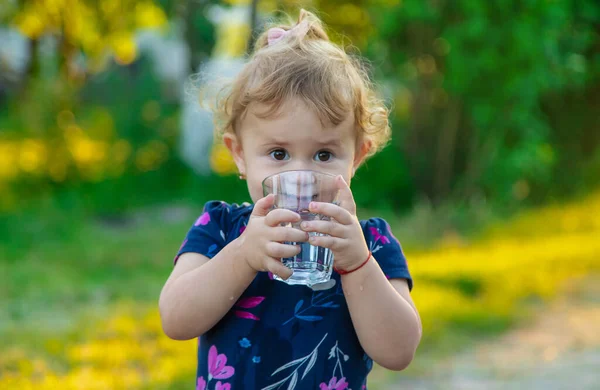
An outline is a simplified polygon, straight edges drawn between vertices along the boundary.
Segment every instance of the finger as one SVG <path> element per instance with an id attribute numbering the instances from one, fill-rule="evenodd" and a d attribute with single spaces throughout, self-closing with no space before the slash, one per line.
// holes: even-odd
<path id="1" fill-rule="evenodd" d="M 267 270 L 285 280 L 287 280 L 293 273 L 293 271 L 279 261 L 271 258 L 267 258 L 266 261 L 266 266 Z"/>
<path id="2" fill-rule="evenodd" d="M 301 223 L 301 229 L 306 232 L 317 232 L 329 235 L 336 237 L 344 238 L 346 235 L 346 230 L 345 226 L 333 221 L 320 221 L 317 220 L 313 221 L 306 221 Z"/>
<path id="3" fill-rule="evenodd" d="M 339 250 L 343 246 L 344 240 L 338 237 L 326 236 L 311 236 L 309 239 L 309 243 L 312 245 L 331 249 L 335 251 Z"/>
<path id="4" fill-rule="evenodd" d="M 351 225 L 354 221 L 354 217 L 349 211 L 342 207 L 332 203 L 316 202 L 311 202 L 309 207 L 310 211 L 316 213 L 324 215 L 333 218 L 340 223 L 344 225 Z"/>
<path id="5" fill-rule="evenodd" d="M 276 259 L 293 257 L 300 253 L 301 249 L 299 246 L 280 243 L 278 242 L 268 242 L 266 247 L 266 251 L 267 255 L 271 257 Z"/>
<path id="6" fill-rule="evenodd" d="M 308 241 L 308 233 L 299 229 L 288 227 L 276 227 L 271 230 L 271 234 L 270 238 L 272 241 L 283 242 L 304 242 Z"/>
<path id="7" fill-rule="evenodd" d="M 291 210 L 285 209 L 274 209 L 269 212 L 266 216 L 265 223 L 269 226 L 273 227 L 278 226 L 282 223 L 287 222 L 297 222 L 301 220 L 299 214 Z"/>
<path id="8" fill-rule="evenodd" d="M 356 206 L 351 189 L 347 183 L 340 174 L 336 179 L 336 184 L 339 189 L 339 196 L 338 194 L 339 205 L 343 208 L 349 211 L 351 215 L 356 215 Z"/>
<path id="9" fill-rule="evenodd" d="M 265 216 L 268 214 L 272 207 L 274 203 L 274 197 L 276 197 L 272 194 L 270 194 L 258 200 L 255 204 L 252 212 L 252 216 Z"/>

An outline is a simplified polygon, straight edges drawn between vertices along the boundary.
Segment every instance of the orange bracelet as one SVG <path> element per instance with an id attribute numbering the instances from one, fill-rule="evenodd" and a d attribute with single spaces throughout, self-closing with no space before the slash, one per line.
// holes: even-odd
<path id="1" fill-rule="evenodd" d="M 343 275 L 349 274 L 356 271 L 366 265 L 372 256 L 372 252 L 370 250 L 367 259 L 360 265 L 356 268 L 352 270 L 349 271 L 343 270 L 338 269 L 334 267 L 334 269 L 338 274 Z"/>

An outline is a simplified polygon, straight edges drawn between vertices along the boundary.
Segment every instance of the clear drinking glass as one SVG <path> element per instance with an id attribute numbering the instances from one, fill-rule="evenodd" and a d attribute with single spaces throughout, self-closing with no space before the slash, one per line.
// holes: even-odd
<path id="1" fill-rule="evenodd" d="M 329 220 L 329 217 L 309 212 L 309 205 L 311 201 L 337 203 L 339 190 L 335 184 L 336 176 L 329 174 L 307 170 L 300 170 L 296 171 L 287 171 L 267 177 L 262 183 L 264 195 L 275 194 L 274 207 L 289 209 L 299 214 L 301 218 L 300 222 L 283 224 L 300 229 L 301 221 L 320 220 Z M 274 278 L 291 285 L 305 285 L 309 286 L 326 282 L 330 279 L 333 267 L 333 255 L 330 249 L 311 245 L 307 242 L 285 242 L 286 244 L 299 245 L 301 249 L 300 253 L 294 257 L 280 259 L 282 263 L 291 269 L 294 273 L 286 281 L 274 275 Z M 310 232 L 310 236 L 326 235 L 320 233 Z"/>

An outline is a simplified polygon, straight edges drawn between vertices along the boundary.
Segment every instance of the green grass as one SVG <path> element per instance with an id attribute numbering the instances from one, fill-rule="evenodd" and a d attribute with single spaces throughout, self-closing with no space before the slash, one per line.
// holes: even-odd
<path id="1" fill-rule="evenodd" d="M 93 217 L 78 207 L 68 211 L 43 203 L 34 210 L 3 218 L 0 229 L 3 239 L 0 243 L 0 348 L 0 388 L 34 386 L 40 389 L 53 388 L 50 380 L 36 384 L 26 378 L 49 377 L 65 383 L 64 388 L 75 388 L 86 374 L 100 383 L 115 377 L 130 378 L 131 382 L 111 382 L 111 388 L 189 388 L 194 369 L 194 342 L 180 343 L 170 341 L 162 334 L 157 313 L 157 300 L 163 284 L 172 268 L 172 259 L 187 231 L 201 210 L 201 204 L 185 203 L 178 206 L 148 207 L 121 217 Z M 437 211 L 443 223 L 435 225 L 435 210 L 419 211 L 401 220 L 385 214 L 405 248 L 416 284 L 413 296 L 422 315 L 426 333 L 419 351 L 419 358 L 408 370 L 413 373 L 426 369 L 428 360 L 454 353 L 479 339 L 502 332 L 527 315 L 523 303 L 539 305 L 548 296 L 556 292 L 564 279 L 600 268 L 600 260 L 593 257 L 598 244 L 593 240 L 600 228 L 596 210 L 600 205 L 600 196 L 571 205 L 551 207 L 530 213 L 492 229 L 462 228 L 456 212 L 448 210 Z M 397 374 L 376 368 L 370 379 L 370 387 L 375 388 L 396 379 Z M 131 355 L 131 361 L 113 362 L 110 351 Z M 480 226 L 493 219 L 484 211 L 474 211 L 481 214 L 473 226 Z M 546 252 L 553 241 L 562 245 L 564 252 Z M 156 365 L 167 376 L 154 379 Z M 573 269 L 568 262 L 574 259 L 581 269 Z M 428 226 L 437 226 L 434 233 L 427 232 Z M 521 236 L 527 236 L 527 242 L 519 242 Z"/>
<path id="2" fill-rule="evenodd" d="M 110 226 L 100 220 L 83 221 L 73 218 L 64 224 L 43 220 L 30 222 L 27 228 L 21 227 L 21 239 L 0 244 L 6 257 L 0 263 L 0 273 L 6 277 L 0 292 L 0 324 L 25 321 L 46 312 L 53 316 L 57 313 L 72 313 L 73 309 L 90 305 L 105 305 L 125 299 L 143 302 L 156 301 L 161 288 L 172 267 L 171 260 L 194 219 L 191 209 L 185 208 L 179 219 L 169 221 L 160 210 L 151 210 L 133 215 L 125 226 Z M 56 228 L 61 225 L 64 230 Z"/>

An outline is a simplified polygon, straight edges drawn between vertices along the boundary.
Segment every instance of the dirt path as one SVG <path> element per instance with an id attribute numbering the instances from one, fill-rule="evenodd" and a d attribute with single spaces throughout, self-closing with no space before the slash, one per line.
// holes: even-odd
<path id="1" fill-rule="evenodd" d="M 453 357 L 432 363 L 425 376 L 413 377 L 401 374 L 397 383 L 386 388 L 390 390 L 400 389 L 423 390 L 471 390 L 480 389 L 491 390 L 502 389 L 555 390 L 569 389 L 584 390 L 600 389 L 600 274 L 574 283 L 563 292 L 561 297 L 551 303 L 537 314 L 533 321 L 500 337 L 478 345 Z"/>

